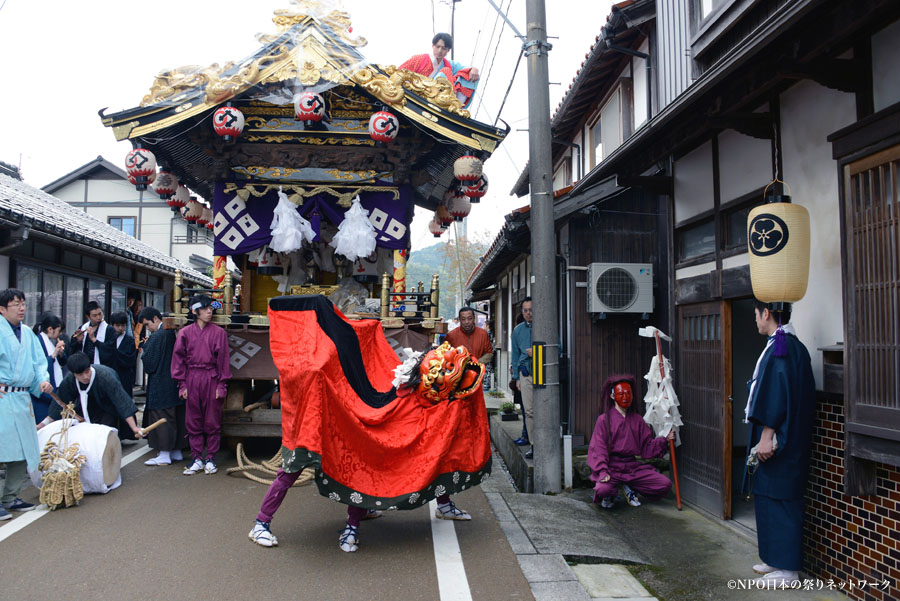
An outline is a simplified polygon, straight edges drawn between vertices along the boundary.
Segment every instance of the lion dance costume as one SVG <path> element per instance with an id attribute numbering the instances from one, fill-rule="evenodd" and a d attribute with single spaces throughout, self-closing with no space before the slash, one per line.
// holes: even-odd
<path id="1" fill-rule="evenodd" d="M 323 296 L 294 296 L 271 299 L 269 308 L 271 353 L 280 376 L 282 407 L 282 468 L 266 495 L 250 539 L 267 547 L 278 543 L 268 530 L 269 523 L 291 484 L 305 467 L 314 467 L 319 494 L 352 507 L 369 514 L 381 510 L 412 509 L 479 484 L 491 471 L 491 454 L 482 384 L 485 368 L 462 347 L 453 348 L 446 344 L 428 352 L 417 367 L 401 363 L 387 341 L 379 320 L 350 321 Z M 412 369 L 406 382 L 400 373 Z M 395 369 L 400 382 L 395 388 Z"/>

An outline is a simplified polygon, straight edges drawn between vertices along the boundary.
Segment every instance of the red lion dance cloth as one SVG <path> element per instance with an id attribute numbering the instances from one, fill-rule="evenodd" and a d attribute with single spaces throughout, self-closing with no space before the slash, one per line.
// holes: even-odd
<path id="1" fill-rule="evenodd" d="M 269 307 L 271 352 L 280 376 L 282 407 L 282 455 L 284 472 L 294 472 L 314 466 L 319 493 L 339 502 L 368 509 L 414 509 L 443 494 L 453 494 L 479 484 L 491 471 L 491 457 L 487 418 L 481 383 L 482 365 L 469 359 L 465 349 L 443 346 L 427 355 L 422 368 L 422 383 L 414 388 L 393 388 L 394 369 L 401 363 L 386 340 L 380 320 L 350 321 L 323 296 L 291 296 L 271 299 Z M 481 376 L 465 371 L 481 368 Z M 453 380 L 449 399 L 446 383 Z"/>

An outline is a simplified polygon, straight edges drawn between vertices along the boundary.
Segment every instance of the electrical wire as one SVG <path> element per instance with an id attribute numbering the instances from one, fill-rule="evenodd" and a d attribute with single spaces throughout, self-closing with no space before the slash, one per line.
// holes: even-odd
<path id="1" fill-rule="evenodd" d="M 497 121 L 499 121 L 501 115 L 507 99 L 515 80 L 516 75 L 522 58 L 524 54 L 524 47 L 520 51 L 513 73 L 499 110 L 493 124 L 496 128 Z"/>
<path id="2" fill-rule="evenodd" d="M 506 20 L 504 17 L 502 24 L 497 40 L 497 41 L 488 71 L 485 77 L 484 92 L 486 89 L 490 82 L 490 77 L 496 56 L 502 41 L 502 35 L 505 29 Z M 509 0 L 506 11 L 504 11 L 504 16 L 507 16 L 513 0 Z M 481 100 L 479 103 L 479 111 L 481 106 Z M 498 20 L 500 16 L 498 12 L 497 16 Z M 483 99 L 484 95 L 483 93 L 481 97 Z M 477 114 L 477 109 L 474 114 Z"/>

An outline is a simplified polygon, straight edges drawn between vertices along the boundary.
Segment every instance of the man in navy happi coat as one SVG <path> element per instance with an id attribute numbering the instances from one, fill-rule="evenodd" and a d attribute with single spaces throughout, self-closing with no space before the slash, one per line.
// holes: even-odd
<path id="1" fill-rule="evenodd" d="M 770 339 L 758 362 L 751 385 L 746 417 L 752 425 L 750 448 L 756 446 L 759 463 L 754 475 L 753 490 L 755 501 L 759 555 L 763 563 L 754 566 L 754 571 L 764 575 L 758 580 L 779 585 L 789 585 L 798 579 L 798 572 L 802 569 L 804 498 L 809 467 L 815 406 L 815 383 L 807 349 L 799 340 L 790 324 L 790 309 L 778 311 L 770 304 L 757 302 L 755 312 L 758 331 Z"/>

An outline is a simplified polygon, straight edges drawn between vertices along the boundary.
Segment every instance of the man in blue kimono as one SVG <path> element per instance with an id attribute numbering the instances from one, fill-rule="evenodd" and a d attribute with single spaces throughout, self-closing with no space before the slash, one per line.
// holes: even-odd
<path id="1" fill-rule="evenodd" d="M 26 309 L 24 292 L 16 289 L 7 289 L 0 292 L 0 358 L 0 463 L 6 463 L 6 475 L 0 495 L 0 520 L 11 519 L 10 510 L 27 511 L 35 508 L 32 504 L 22 501 L 18 496 L 28 477 L 29 472 L 37 469 L 40 460 L 36 430 L 30 397 L 52 392 L 53 388 L 49 381 L 47 362 L 40 341 L 31 329 L 22 326 Z"/>
<path id="2" fill-rule="evenodd" d="M 110 324 L 115 332 L 115 336 L 108 336 L 101 353 L 101 364 L 112 366 L 118 376 L 123 388 L 129 396 L 133 396 L 137 355 L 137 348 L 133 337 L 128 327 L 128 318 L 125 311 L 113 313 L 110 317 Z"/>
<path id="3" fill-rule="evenodd" d="M 759 554 L 762 563 L 754 566 L 754 571 L 763 575 L 757 581 L 776 586 L 789 586 L 797 580 L 802 566 L 805 495 L 810 458 L 815 407 L 815 383 L 807 349 L 798 339 L 791 325 L 789 306 L 756 302 L 755 315 L 759 333 L 770 339 L 758 362 L 751 385 L 746 417 L 751 424 L 750 455 L 755 449 L 758 460 L 753 482 Z"/>

